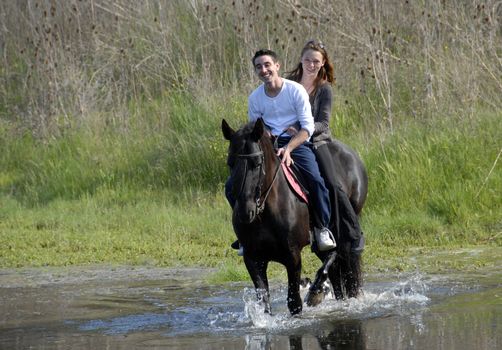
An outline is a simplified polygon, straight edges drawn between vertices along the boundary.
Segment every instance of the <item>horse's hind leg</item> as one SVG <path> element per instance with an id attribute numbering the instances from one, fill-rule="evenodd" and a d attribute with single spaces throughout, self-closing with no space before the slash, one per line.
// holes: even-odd
<path id="1" fill-rule="evenodd" d="M 330 269 L 328 273 L 329 279 L 331 283 L 333 291 L 333 293 L 336 299 L 339 300 L 343 299 L 344 295 L 342 285 L 341 265 L 340 259 L 334 263 L 330 268 Z"/>
<path id="2" fill-rule="evenodd" d="M 267 272 L 268 262 L 264 261 L 259 261 L 248 258 L 244 255 L 244 260 L 246 267 L 255 287 L 257 299 L 263 303 L 265 313 L 271 313 L 270 296 L 269 292 L 269 288 L 267 276 Z"/>
<path id="3" fill-rule="evenodd" d="M 349 257 L 346 266 L 347 268 L 343 278 L 348 298 L 354 298 L 358 296 L 360 292 L 362 282 L 361 281 L 362 276 L 361 275 L 361 254 L 349 254 Z"/>

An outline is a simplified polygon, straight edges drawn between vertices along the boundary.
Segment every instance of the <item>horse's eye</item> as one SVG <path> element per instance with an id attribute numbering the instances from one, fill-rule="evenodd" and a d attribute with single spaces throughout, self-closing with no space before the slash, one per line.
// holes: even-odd
<path id="1" fill-rule="evenodd" d="M 254 157 L 250 158 L 250 166 L 253 168 L 255 168 L 261 165 L 263 161 L 263 158 L 260 156 L 256 156 L 258 157 Z"/>

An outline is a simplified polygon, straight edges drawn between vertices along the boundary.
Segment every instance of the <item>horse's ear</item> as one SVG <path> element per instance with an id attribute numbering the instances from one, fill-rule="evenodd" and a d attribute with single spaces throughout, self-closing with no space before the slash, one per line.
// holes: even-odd
<path id="1" fill-rule="evenodd" d="M 264 124 L 262 118 L 258 118 L 253 129 L 251 136 L 254 139 L 252 140 L 258 141 L 262 136 L 264 132 Z"/>
<path id="2" fill-rule="evenodd" d="M 223 120 L 222 118 L 222 123 L 221 125 L 223 134 L 225 138 L 226 139 L 230 141 L 235 132 L 229 125 L 224 118 Z"/>

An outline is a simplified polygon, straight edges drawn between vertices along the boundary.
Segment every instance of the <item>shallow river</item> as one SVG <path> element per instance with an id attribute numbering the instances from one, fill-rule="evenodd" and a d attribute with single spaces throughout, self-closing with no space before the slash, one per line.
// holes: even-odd
<path id="1" fill-rule="evenodd" d="M 428 275 L 420 273 L 366 276 L 362 296 L 356 300 L 338 301 L 329 298 L 316 308 L 306 308 L 300 317 L 290 317 L 286 307 L 286 289 L 279 284 L 274 284 L 271 289 L 273 316 L 263 315 L 258 309 L 250 282 L 220 286 L 211 286 L 201 281 L 209 271 L 100 266 L 83 268 L 0 270 L 0 349 L 234 349 L 502 349 L 502 274 L 499 267 L 462 275 Z"/>

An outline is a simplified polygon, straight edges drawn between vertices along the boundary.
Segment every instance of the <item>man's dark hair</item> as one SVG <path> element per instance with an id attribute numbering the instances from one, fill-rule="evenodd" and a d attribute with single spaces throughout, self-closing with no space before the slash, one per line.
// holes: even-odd
<path id="1" fill-rule="evenodd" d="M 257 51 L 256 52 L 252 59 L 253 67 L 255 64 L 255 59 L 261 56 L 266 56 L 264 55 L 271 56 L 274 62 L 276 62 L 278 61 L 278 57 L 277 53 L 271 50 L 267 49 L 261 49 Z"/>

